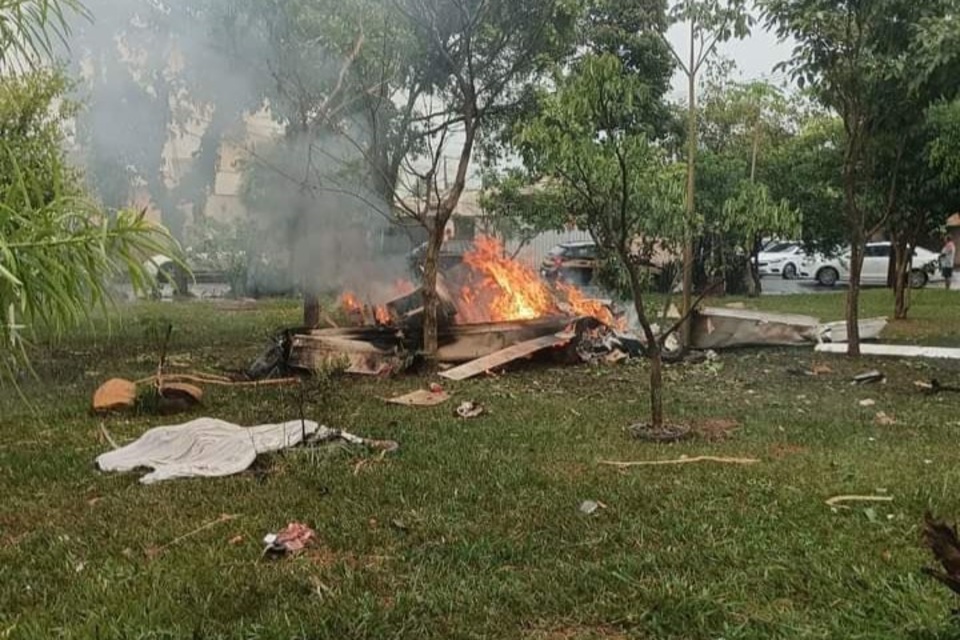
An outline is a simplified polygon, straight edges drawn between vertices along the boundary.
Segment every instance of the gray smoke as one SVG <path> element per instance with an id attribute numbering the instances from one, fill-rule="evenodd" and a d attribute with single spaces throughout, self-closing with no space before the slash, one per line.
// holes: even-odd
<path id="1" fill-rule="evenodd" d="M 239 195 L 248 216 L 237 223 L 246 230 L 250 286 L 254 291 L 279 292 L 295 285 L 309 291 L 324 292 L 352 288 L 374 303 L 385 295 L 378 285 L 408 275 L 404 254 L 411 244 L 388 223 L 390 207 L 367 187 L 357 146 L 367 143 L 361 127 L 350 132 L 350 139 L 305 125 L 301 102 L 321 102 L 323 89 L 340 69 L 340 60 L 328 60 L 320 48 L 286 50 L 276 34 L 284 28 L 281 6 L 259 0 L 88 0 L 92 22 L 75 25 L 68 55 L 75 75 L 81 78 L 77 91 L 88 107 L 77 128 L 85 172 L 95 190 L 109 207 L 127 206 L 139 190 L 149 192 L 153 204 L 162 211 L 164 223 L 180 238 L 189 241 L 191 217 L 185 210 L 214 200 L 219 151 L 224 141 L 231 141 L 243 150 L 243 184 Z M 244 131 L 244 122 L 268 106 L 278 134 L 272 139 L 252 140 Z"/>

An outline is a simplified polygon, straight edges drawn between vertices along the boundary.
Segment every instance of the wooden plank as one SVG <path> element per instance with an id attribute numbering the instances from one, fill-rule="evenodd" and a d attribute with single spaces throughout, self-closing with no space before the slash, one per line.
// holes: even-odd
<path id="1" fill-rule="evenodd" d="M 937 359 L 960 359 L 960 348 L 927 347 L 906 345 L 872 344 L 860 344 L 861 355 L 904 357 L 917 357 Z M 847 352 L 848 345 L 843 343 L 823 343 L 816 346 L 816 352 L 843 354 Z"/>
<path id="2" fill-rule="evenodd" d="M 441 373 L 439 375 L 448 379 L 458 381 L 467 379 L 504 365 L 547 348 L 559 346 L 567 343 L 569 339 L 565 337 L 559 337 L 555 335 L 549 335 L 522 342 Z"/>
<path id="3" fill-rule="evenodd" d="M 449 395 L 441 389 L 435 390 L 425 389 L 422 389 L 403 395 L 384 400 L 388 403 L 406 406 L 412 406 L 431 407 L 441 404 L 449 399 Z"/>
<path id="4" fill-rule="evenodd" d="M 465 325 L 459 325 L 441 329 L 439 340 L 438 360 L 445 363 L 456 364 L 471 362 L 523 342 L 548 335 L 553 336 L 572 322 L 572 318 L 560 317 L 551 317 L 536 320 Z"/>

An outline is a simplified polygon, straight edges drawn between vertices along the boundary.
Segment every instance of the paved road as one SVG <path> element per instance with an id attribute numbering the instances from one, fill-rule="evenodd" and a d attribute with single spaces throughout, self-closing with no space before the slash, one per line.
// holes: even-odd
<path id="1" fill-rule="evenodd" d="M 802 293 L 824 294 L 845 292 L 847 287 L 843 284 L 838 284 L 833 287 L 826 287 L 818 286 L 813 279 L 803 280 L 784 280 L 783 278 L 770 276 L 762 278 L 762 295 L 786 295 Z M 955 272 L 951 284 L 951 290 L 960 291 L 960 272 Z M 941 289 L 945 287 L 943 281 L 930 284 L 927 288 L 934 289 Z"/>

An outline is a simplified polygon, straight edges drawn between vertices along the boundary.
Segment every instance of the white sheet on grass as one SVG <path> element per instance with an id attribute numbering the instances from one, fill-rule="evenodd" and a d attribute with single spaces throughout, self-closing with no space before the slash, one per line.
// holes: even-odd
<path id="1" fill-rule="evenodd" d="M 138 468 L 150 468 L 154 470 L 143 476 L 139 481 L 145 485 L 176 478 L 193 477 L 215 477 L 226 476 L 241 472 L 248 468 L 259 454 L 276 451 L 298 445 L 305 435 L 310 436 L 321 430 L 332 431 L 312 421 L 292 421 L 245 428 L 222 420 L 204 417 L 180 425 L 159 427 L 150 430 L 131 444 L 99 456 L 95 462 L 102 471 L 128 472 Z"/>

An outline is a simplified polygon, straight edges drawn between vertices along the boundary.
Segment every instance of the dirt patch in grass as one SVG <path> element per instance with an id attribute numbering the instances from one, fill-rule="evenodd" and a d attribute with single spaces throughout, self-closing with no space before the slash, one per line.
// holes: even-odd
<path id="1" fill-rule="evenodd" d="M 696 437 L 711 442 L 720 442 L 729 439 L 740 426 L 739 421 L 727 418 L 706 418 L 687 423 L 668 424 L 656 429 L 645 423 L 638 423 L 630 427 L 631 434 L 638 440 L 653 442 L 674 442 L 686 440 Z"/>
<path id="2" fill-rule="evenodd" d="M 693 431 L 700 437 L 708 441 L 715 442 L 723 441 L 729 439 L 740 427 L 739 421 L 733 419 L 721 418 L 708 418 L 696 422 L 693 427 Z"/>
<path id="3" fill-rule="evenodd" d="M 809 448 L 800 445 L 788 443 L 778 443 L 771 446 L 769 452 L 772 459 L 782 459 L 798 455 L 802 455 L 809 452 Z"/>

